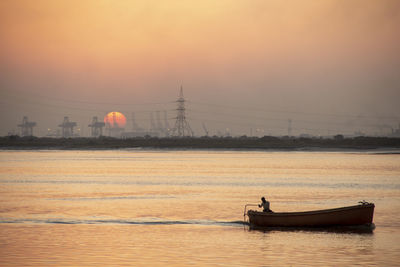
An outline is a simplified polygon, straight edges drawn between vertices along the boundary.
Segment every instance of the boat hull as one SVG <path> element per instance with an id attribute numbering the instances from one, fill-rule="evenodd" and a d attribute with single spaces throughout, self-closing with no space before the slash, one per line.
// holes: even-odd
<path id="1" fill-rule="evenodd" d="M 262 212 L 249 210 L 247 214 L 249 218 L 250 225 L 256 227 L 319 227 L 342 226 L 350 226 L 372 224 L 375 204 L 369 203 L 360 205 L 332 209 L 300 212 Z"/>

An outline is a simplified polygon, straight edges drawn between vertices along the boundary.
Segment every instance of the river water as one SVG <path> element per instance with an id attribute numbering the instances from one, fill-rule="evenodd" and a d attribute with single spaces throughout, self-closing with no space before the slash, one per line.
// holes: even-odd
<path id="1" fill-rule="evenodd" d="M 4 151 L 0 152 L 0 266 L 236 266 L 398 266 L 400 262 L 400 154 L 388 153 L 334 152 L 190 151 L 146 150 L 60 151 Z M 376 229 L 371 233 L 357 232 L 293 230 L 285 231 L 278 229 L 267 231 L 252 230 L 242 224 L 244 204 L 258 203 L 261 196 L 267 196 L 273 211 L 301 211 L 354 205 L 362 199 L 376 204 L 374 219 Z"/>

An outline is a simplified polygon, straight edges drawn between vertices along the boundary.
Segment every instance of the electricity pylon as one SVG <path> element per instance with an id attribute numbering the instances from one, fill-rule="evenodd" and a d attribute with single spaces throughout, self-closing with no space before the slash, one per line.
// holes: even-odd
<path id="1" fill-rule="evenodd" d="M 178 99 L 177 102 L 177 115 L 175 125 L 172 132 L 172 136 L 182 137 L 189 136 L 193 137 L 193 132 L 189 124 L 186 119 L 185 110 L 185 100 L 183 94 L 183 90 L 182 85 L 180 89 L 180 94 Z"/>

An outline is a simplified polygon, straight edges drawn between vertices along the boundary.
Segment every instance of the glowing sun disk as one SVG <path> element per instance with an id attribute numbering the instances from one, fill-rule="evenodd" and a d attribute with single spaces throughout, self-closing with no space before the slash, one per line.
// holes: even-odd
<path id="1" fill-rule="evenodd" d="M 104 117 L 104 121 L 107 126 L 113 128 L 121 128 L 125 127 L 126 123 L 126 118 L 123 114 L 119 112 L 113 111 L 114 112 L 110 112 Z"/>

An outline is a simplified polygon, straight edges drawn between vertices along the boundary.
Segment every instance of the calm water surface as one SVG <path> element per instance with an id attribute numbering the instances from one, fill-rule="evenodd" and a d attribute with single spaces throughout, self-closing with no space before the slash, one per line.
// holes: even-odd
<path id="1" fill-rule="evenodd" d="M 353 266 L 400 266 L 400 154 L 388 154 L 325 152 L 249 152 L 227 151 L 159 151 L 120 150 L 110 151 L 0 151 L 0 266 L 163 266 L 167 265 L 184 266 Z M 265 232 L 252 230 L 243 225 L 243 208 L 246 203 L 258 203 L 261 196 L 266 196 L 271 202 L 271 208 L 276 211 L 296 211 L 329 208 L 356 204 L 360 199 L 376 203 L 374 221 L 376 228 L 373 233 L 310 231 L 286 231 L 274 230 Z"/>

